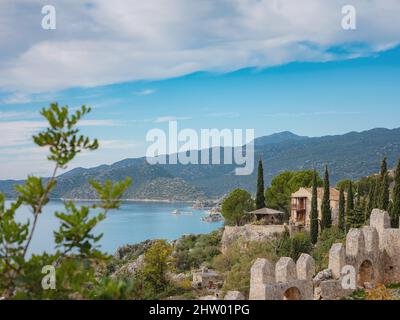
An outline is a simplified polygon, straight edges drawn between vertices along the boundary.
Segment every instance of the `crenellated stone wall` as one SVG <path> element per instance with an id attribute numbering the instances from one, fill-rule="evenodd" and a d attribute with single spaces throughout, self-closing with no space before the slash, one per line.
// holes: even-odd
<path id="1" fill-rule="evenodd" d="M 262 300 L 277 300 L 288 299 L 301 300 L 324 299 L 336 299 L 351 294 L 355 289 L 346 289 L 342 283 L 346 275 L 343 271 L 350 268 L 356 272 L 356 287 L 370 288 L 377 284 L 400 283 L 400 229 L 391 229 L 389 214 L 383 210 L 374 209 L 371 214 L 370 221 L 370 226 L 349 230 L 346 239 L 346 244 L 337 243 L 332 246 L 329 253 L 329 268 L 322 273 L 328 274 L 329 278 L 314 277 L 315 273 L 315 264 L 313 258 L 306 254 L 302 254 L 296 263 L 291 258 L 283 257 L 274 265 L 265 259 L 257 259 L 251 269 L 250 292 L 249 299 Z"/>

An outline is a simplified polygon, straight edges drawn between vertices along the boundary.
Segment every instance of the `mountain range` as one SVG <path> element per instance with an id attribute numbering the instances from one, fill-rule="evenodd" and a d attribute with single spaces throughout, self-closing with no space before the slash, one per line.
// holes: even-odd
<path id="1" fill-rule="evenodd" d="M 378 172 L 382 158 L 387 157 L 389 167 L 393 167 L 400 156 L 400 128 L 392 129 L 377 128 L 361 132 L 352 132 L 342 135 L 315 137 L 298 136 L 290 132 L 283 132 L 257 138 L 254 142 L 255 150 L 255 169 L 251 175 L 245 176 L 237 176 L 234 171 L 237 165 L 207 165 L 183 164 L 151 165 L 147 163 L 146 158 L 125 159 L 110 165 L 102 165 L 91 168 L 75 168 L 57 177 L 57 184 L 50 197 L 56 198 L 92 199 L 96 197 L 94 190 L 88 185 L 88 180 L 93 179 L 100 181 L 107 179 L 114 181 L 121 180 L 127 176 L 133 178 L 133 184 L 127 191 L 124 198 L 129 199 L 144 199 L 186 201 L 220 197 L 236 188 L 243 188 L 253 193 L 255 192 L 258 159 L 263 159 L 266 185 L 270 183 L 273 177 L 285 170 L 295 171 L 315 168 L 322 173 L 324 165 L 328 165 L 332 185 L 343 179 L 356 179 Z M 2 180 L 0 184 L 0 191 L 5 193 L 6 197 L 15 197 L 14 185 L 24 182 L 19 180 Z M 220 149 L 222 155 L 224 150 Z"/>

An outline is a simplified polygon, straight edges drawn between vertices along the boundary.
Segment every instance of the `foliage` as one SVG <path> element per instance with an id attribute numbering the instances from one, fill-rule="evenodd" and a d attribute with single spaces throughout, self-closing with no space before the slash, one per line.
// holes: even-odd
<path id="1" fill-rule="evenodd" d="M 343 190 L 348 190 L 351 183 L 353 183 L 352 180 L 348 179 L 347 179 L 339 181 L 336 185 L 336 188 L 339 189 L 343 188 Z"/>
<path id="2" fill-rule="evenodd" d="M 168 281 L 166 277 L 166 273 L 170 267 L 171 260 L 170 256 L 172 252 L 172 246 L 164 240 L 157 240 L 147 251 L 144 256 L 144 261 L 143 276 L 146 281 L 156 290 L 164 290 L 168 284 Z"/>
<path id="3" fill-rule="evenodd" d="M 354 210 L 354 198 L 353 189 L 353 185 L 352 181 L 349 185 L 348 191 L 347 193 L 346 212 L 346 230 L 348 230 L 352 227 L 351 226 L 353 220 Z"/>
<path id="4" fill-rule="evenodd" d="M 225 223 L 230 224 L 237 225 L 241 225 L 246 222 L 249 218 L 248 212 L 252 211 L 254 208 L 254 202 L 250 195 L 247 191 L 240 189 L 236 189 L 229 194 L 224 200 L 222 204 L 221 212 L 225 220 Z"/>
<path id="5" fill-rule="evenodd" d="M 379 188 L 379 197 L 378 208 L 384 210 L 388 210 L 389 204 L 389 178 L 387 166 L 387 160 L 388 159 L 384 158 L 381 165 L 381 168 L 379 180 L 380 185 Z"/>
<path id="6" fill-rule="evenodd" d="M 366 300 L 381 300 L 379 301 L 386 300 L 392 300 L 392 298 L 389 290 L 385 287 L 386 286 L 382 284 L 372 289 L 367 291 Z"/>
<path id="7" fill-rule="evenodd" d="M 310 253 L 312 250 L 312 245 L 310 235 L 311 234 L 303 232 L 297 233 L 291 237 L 290 236 L 288 230 L 285 230 L 282 236 L 278 239 L 277 250 L 278 256 L 284 256 L 291 257 L 295 262 L 299 258 L 302 253 Z"/>
<path id="8" fill-rule="evenodd" d="M 317 243 L 312 251 L 312 255 L 314 259 L 316 264 L 316 268 L 317 272 L 327 268 L 329 259 L 329 251 L 334 243 L 339 243 L 337 242 L 345 243 L 345 233 L 336 226 L 331 226 L 333 227 L 323 230 L 321 233 Z"/>
<path id="9" fill-rule="evenodd" d="M 351 228 L 358 228 L 364 225 L 366 220 L 366 216 L 365 213 L 366 209 L 366 204 L 365 199 L 361 199 L 361 197 L 358 193 L 355 207 L 352 211 L 352 215 L 348 216 L 347 223 L 348 230 Z"/>
<path id="10" fill-rule="evenodd" d="M 66 213 L 54 213 L 61 223 L 59 230 L 54 233 L 57 252 L 52 255 L 45 254 L 39 255 L 33 255 L 30 259 L 26 259 L 39 217 L 44 207 L 48 202 L 50 193 L 56 185 L 56 176 L 58 169 L 63 168 L 79 153 L 86 150 L 91 151 L 98 148 L 98 142 L 79 134 L 79 130 L 76 125 L 83 116 L 90 112 L 90 108 L 83 106 L 73 114 L 69 113 L 68 107 L 59 107 L 56 103 L 52 103 L 49 108 L 43 108 L 41 113 L 48 121 L 49 127 L 32 138 L 39 147 L 48 147 L 49 151 L 48 160 L 55 163 L 52 176 L 47 179 L 31 176 L 24 183 L 16 187 L 17 196 L 15 201 L 6 209 L 4 195 L 0 193 L 0 294 L 8 298 L 67 298 L 73 295 L 82 297 L 87 294 L 88 288 L 87 284 L 95 281 L 94 274 L 94 265 L 100 262 L 106 257 L 96 250 L 96 244 L 102 236 L 91 233 L 96 225 L 105 218 L 108 210 L 118 207 L 120 198 L 125 190 L 131 183 L 130 179 L 114 185 L 107 181 L 104 185 L 97 184 L 97 190 L 102 197 L 98 207 L 102 209 L 95 217 L 89 217 L 89 208 L 85 206 L 78 208 L 71 202 L 65 202 Z M 52 265 L 57 269 L 56 278 L 58 285 L 58 290 L 45 290 L 41 289 L 42 269 L 44 265 Z M 32 219 L 25 223 L 17 221 L 15 217 L 16 211 L 22 205 L 28 206 L 32 213 Z"/>
<path id="11" fill-rule="evenodd" d="M 346 225 L 345 206 L 345 199 L 344 188 L 342 187 L 340 188 L 339 203 L 338 224 L 339 229 L 343 232 L 347 231 L 346 230 Z"/>
<path id="12" fill-rule="evenodd" d="M 328 168 L 326 165 L 325 169 L 324 180 L 324 190 L 321 208 L 321 230 L 331 227 L 332 223 L 332 214 L 330 204 L 330 190 L 329 175 Z"/>
<path id="13" fill-rule="evenodd" d="M 317 174 L 315 170 L 314 171 L 312 189 L 312 199 L 311 203 L 310 222 L 310 227 L 311 241 L 314 245 L 317 242 L 318 238 L 319 227 L 318 222 L 318 210 L 317 189 Z"/>
<path id="14" fill-rule="evenodd" d="M 265 206 L 264 186 L 264 174 L 262 161 L 260 158 L 258 165 L 258 169 L 257 186 L 255 204 L 256 202 L 256 209 L 264 208 Z"/>
<path id="15" fill-rule="evenodd" d="M 266 203 L 268 204 L 268 207 L 285 212 L 288 215 L 290 212 L 290 197 L 292 193 L 297 191 L 301 187 L 311 187 L 312 185 L 314 170 L 305 170 L 303 171 L 292 172 L 290 171 L 285 171 L 274 177 L 271 183 L 271 187 L 267 188 L 265 192 Z M 318 186 L 322 186 L 322 181 L 317 175 L 317 182 Z"/>
<path id="16" fill-rule="evenodd" d="M 220 243 L 222 235 L 221 230 L 217 230 L 208 234 L 196 235 L 185 235 L 178 240 L 174 249 L 174 264 L 176 268 L 180 272 L 198 268 L 204 263 L 211 263 L 214 256 L 220 254 Z"/>
<path id="17" fill-rule="evenodd" d="M 398 164 L 395 173 L 395 184 L 392 197 L 393 199 L 391 208 L 390 212 L 391 220 L 391 224 L 392 228 L 398 228 L 399 226 L 400 212 L 400 161 L 399 159 Z"/>
<path id="18" fill-rule="evenodd" d="M 249 291 L 250 281 L 250 270 L 252 265 L 257 258 L 267 258 L 272 262 L 276 262 L 278 258 L 276 251 L 277 251 L 276 244 L 273 240 L 256 241 L 245 243 L 243 243 L 239 240 L 229 246 L 226 253 L 214 257 L 213 262 L 213 267 L 217 270 L 225 275 L 225 280 L 223 289 L 224 291 L 233 290 L 238 290 L 247 295 Z"/>

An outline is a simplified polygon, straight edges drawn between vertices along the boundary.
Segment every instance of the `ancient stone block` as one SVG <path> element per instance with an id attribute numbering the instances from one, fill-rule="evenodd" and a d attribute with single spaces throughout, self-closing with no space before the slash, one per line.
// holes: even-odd
<path id="1" fill-rule="evenodd" d="M 314 275 L 315 275 L 315 261 L 310 255 L 302 253 L 296 263 L 297 274 L 297 278 L 300 280 L 312 280 Z"/>
<path id="2" fill-rule="evenodd" d="M 275 281 L 275 273 L 274 266 L 271 262 L 266 259 L 262 259 L 258 258 L 254 263 L 251 269 L 251 283 L 261 283 L 265 284 L 270 283 L 274 283 Z"/>
<path id="3" fill-rule="evenodd" d="M 225 300 L 245 300 L 245 298 L 243 294 L 241 292 L 237 291 L 228 291 L 225 296 L 224 299 Z"/>
<path id="4" fill-rule="evenodd" d="M 376 229 L 376 228 L 370 226 L 366 226 L 362 228 L 362 230 L 364 235 L 365 245 L 365 253 L 370 254 L 374 254 L 379 252 L 379 235 Z"/>
<path id="5" fill-rule="evenodd" d="M 346 252 L 347 256 L 354 257 L 356 257 L 360 255 L 363 255 L 365 245 L 364 234 L 361 229 L 355 229 L 353 228 L 348 232 L 346 240 Z"/>
<path id="6" fill-rule="evenodd" d="M 335 243 L 337 244 L 333 244 L 329 252 L 329 262 L 328 269 L 330 269 L 332 273 L 333 278 L 338 279 L 340 278 L 342 268 L 346 263 L 346 251 L 343 244 L 341 243 Z"/>
<path id="7" fill-rule="evenodd" d="M 385 229 L 391 228 L 390 227 L 390 217 L 388 213 L 386 211 L 378 209 L 373 209 L 373 210 L 370 216 L 370 226 L 374 227 L 377 229 L 378 233 L 380 233 Z"/>
<path id="8" fill-rule="evenodd" d="M 295 281 L 297 278 L 297 274 L 296 265 L 292 258 L 287 257 L 283 257 L 279 259 L 280 260 L 276 263 L 275 270 L 275 278 L 277 282 L 286 282 Z"/>

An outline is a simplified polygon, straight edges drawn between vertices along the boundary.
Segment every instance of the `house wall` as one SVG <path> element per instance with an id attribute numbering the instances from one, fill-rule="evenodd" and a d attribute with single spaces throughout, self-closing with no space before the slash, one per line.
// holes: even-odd
<path id="1" fill-rule="evenodd" d="M 300 188 L 296 193 L 292 194 L 292 198 L 306 198 L 306 211 L 305 226 L 308 228 L 310 225 L 311 209 L 312 195 L 309 191 L 304 188 Z M 339 202 L 335 200 L 331 200 L 330 202 L 330 206 L 332 210 L 332 223 L 335 225 L 339 224 L 338 223 L 338 216 Z M 318 219 L 321 220 L 322 218 L 321 209 L 322 203 L 322 199 L 318 198 L 317 200 L 318 214 Z M 291 210 L 291 215 L 290 220 L 291 222 L 295 222 L 295 211 L 297 210 Z"/>

